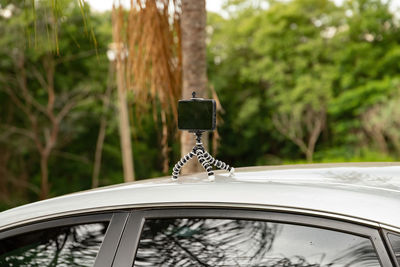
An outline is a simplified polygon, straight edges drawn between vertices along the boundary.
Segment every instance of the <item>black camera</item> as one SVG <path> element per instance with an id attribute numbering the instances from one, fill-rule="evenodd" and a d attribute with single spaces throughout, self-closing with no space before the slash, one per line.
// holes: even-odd
<path id="1" fill-rule="evenodd" d="M 215 100 L 211 99 L 207 99 L 197 98 L 194 97 L 188 100 L 180 100 L 178 103 L 178 128 L 181 130 L 187 130 L 191 132 L 196 132 L 211 131 L 215 130 L 216 126 L 216 104 Z"/>

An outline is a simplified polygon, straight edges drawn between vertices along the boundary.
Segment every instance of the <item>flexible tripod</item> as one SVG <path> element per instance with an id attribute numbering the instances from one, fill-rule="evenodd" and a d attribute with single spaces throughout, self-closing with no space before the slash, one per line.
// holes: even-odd
<path id="1" fill-rule="evenodd" d="M 228 171 L 232 174 L 234 173 L 234 168 L 230 166 L 225 163 L 214 158 L 206 151 L 201 140 L 202 134 L 201 130 L 194 133 L 196 139 L 196 143 L 192 151 L 180 159 L 175 165 L 173 169 L 172 175 L 172 179 L 175 180 L 177 179 L 180 173 L 181 168 L 191 159 L 195 156 L 206 171 L 208 176 L 209 180 L 213 181 L 215 178 L 214 173 L 212 169 L 212 165 L 216 166 L 217 168 L 222 169 Z"/>

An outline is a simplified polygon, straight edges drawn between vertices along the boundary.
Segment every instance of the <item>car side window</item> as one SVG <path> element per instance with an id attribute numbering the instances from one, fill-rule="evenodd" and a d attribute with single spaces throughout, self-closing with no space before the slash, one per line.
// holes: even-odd
<path id="1" fill-rule="evenodd" d="M 164 219 L 146 219 L 141 235 L 135 260 L 134 266 L 284 266 L 288 267 L 295 266 L 303 267 L 308 266 L 318 267 L 323 266 L 367 266 L 371 267 L 381 266 L 376 252 L 370 239 L 368 238 L 346 233 L 314 227 L 283 223 L 250 220 L 232 219 L 181 218 L 168 218 Z"/>
<path id="2" fill-rule="evenodd" d="M 90 223 L 86 224 L 64 226 L 35 231 L 6 238 L 0 241 L 0 266 L 93 266 L 96 257 L 104 238 L 108 223 Z"/>
<path id="3" fill-rule="evenodd" d="M 398 263 L 400 266 L 400 235 L 392 234 L 393 233 L 388 233 L 388 238 L 393 250 Z"/>

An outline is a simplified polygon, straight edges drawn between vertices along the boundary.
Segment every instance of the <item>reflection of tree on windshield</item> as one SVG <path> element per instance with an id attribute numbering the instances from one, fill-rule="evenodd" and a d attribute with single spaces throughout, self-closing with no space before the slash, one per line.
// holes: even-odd
<path id="1" fill-rule="evenodd" d="M 69 227 L 63 227 L 34 232 L 10 238 L 2 241 L 0 245 L 0 266 L 93 266 L 94 261 L 101 244 L 107 227 L 103 224 L 89 224 Z"/>
<path id="2" fill-rule="evenodd" d="M 324 257 L 321 258 L 320 262 L 313 262 L 308 260 L 307 257 L 301 256 L 296 256 L 289 258 L 284 257 L 277 259 L 268 259 L 261 262 L 256 265 L 252 265 L 250 266 L 269 267 L 375 267 L 380 266 L 376 253 L 370 242 L 367 240 L 363 242 L 347 251 L 342 251 L 338 253 L 340 256 L 328 262 L 324 262 Z"/>
<path id="3" fill-rule="evenodd" d="M 369 240 L 367 240 L 353 247 L 348 251 L 342 251 L 339 255 L 333 262 L 336 264 L 331 266 L 352 266 L 356 267 L 361 266 L 365 267 L 374 266 L 381 266 L 378 262 L 377 256 L 374 248 Z"/>
<path id="4" fill-rule="evenodd" d="M 321 247 L 314 251 L 309 251 L 304 255 L 292 254 L 303 250 L 290 249 L 289 240 L 285 240 L 284 234 L 280 234 L 285 228 L 285 224 L 281 224 L 258 221 L 211 219 L 165 219 L 161 220 L 147 220 L 143 230 L 134 266 L 238 266 L 293 267 L 337 267 L 380 266 L 377 257 L 371 243 L 368 239 L 355 236 L 354 238 L 361 240 L 355 246 L 342 252 L 343 246 L 331 251 L 327 251 L 316 256 L 315 251 L 321 251 Z M 335 232 L 316 228 L 316 233 L 326 231 L 334 233 Z M 302 226 L 294 226 L 301 230 Z M 309 241 L 304 240 L 304 246 Z M 343 233 L 338 234 L 342 235 L 351 236 Z"/>
<path id="5" fill-rule="evenodd" d="M 190 266 L 194 264 L 201 266 L 209 266 L 227 264 L 235 265 L 240 262 L 243 257 L 256 261 L 263 258 L 264 254 L 270 249 L 274 237 L 278 229 L 276 225 L 272 224 L 260 223 L 254 227 L 249 227 L 249 221 L 217 220 L 191 219 L 183 219 L 181 220 L 150 220 L 143 233 L 143 238 L 140 244 L 140 249 L 137 255 L 138 258 L 136 264 L 140 262 L 142 258 L 147 262 L 153 262 L 162 265 L 169 265 Z M 252 224 L 257 224 L 257 222 L 252 222 Z"/>

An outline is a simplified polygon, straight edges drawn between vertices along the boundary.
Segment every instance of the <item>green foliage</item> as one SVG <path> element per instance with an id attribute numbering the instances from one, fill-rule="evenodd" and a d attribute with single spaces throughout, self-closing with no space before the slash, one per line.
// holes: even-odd
<path id="1" fill-rule="evenodd" d="M 272 164 L 298 160 L 301 156 L 300 148 L 293 143 L 295 138 L 284 139 L 272 122 L 275 113 L 280 118 L 290 118 L 287 129 L 287 136 L 295 136 L 293 128 L 298 128 L 298 133 L 303 131 L 303 140 L 307 133 L 306 120 L 302 121 L 307 111 L 312 110 L 326 113 L 326 123 L 316 144 L 314 160 L 318 162 L 345 160 L 378 160 L 394 159 L 395 148 L 391 149 L 392 139 L 386 138 L 390 149 L 382 156 L 369 156 L 375 148 L 362 120 L 366 113 L 377 105 L 385 106 L 399 87 L 399 21 L 390 10 L 387 2 L 376 0 L 348 0 L 341 7 L 328 0 L 294 0 L 290 1 L 270 1 L 267 10 L 252 6 L 248 1 L 227 1 L 227 8 L 230 12 L 228 18 L 223 18 L 215 14 L 209 14 L 208 21 L 212 31 L 208 54 L 209 68 L 209 79 L 216 89 L 226 111 L 223 115 L 224 123 L 221 128 L 222 142 L 218 156 L 237 165 L 258 164 Z"/>
<path id="2" fill-rule="evenodd" d="M 28 93 L 38 104 L 46 107 L 48 102 L 48 93 L 45 88 L 47 83 L 54 83 L 56 98 L 54 109 L 58 114 L 65 104 L 77 97 L 73 107 L 58 126 L 59 137 L 49 159 L 49 179 L 52 196 L 90 188 L 94 153 L 99 125 L 99 118 L 102 114 L 102 102 L 100 97 L 105 90 L 109 63 L 105 55 L 106 48 L 111 38 L 110 14 L 92 15 L 91 22 L 99 26 L 98 41 L 98 55 L 93 44 L 87 37 L 82 27 L 83 20 L 78 6 L 71 1 L 63 9 L 64 16 L 58 26 L 58 32 L 60 55 L 56 55 L 52 46 L 46 42 L 42 42 L 42 38 L 48 38 L 37 33 L 37 40 L 41 44 L 37 47 L 30 45 L 31 37 L 26 32 L 36 19 L 37 27 L 44 30 L 49 22 L 47 17 L 38 15 L 43 13 L 46 6 L 36 5 L 36 18 L 27 14 L 23 6 L 14 5 L 11 17 L 0 17 L 0 90 L 0 151 L 9 157 L 0 158 L 0 178 L 1 202 L 8 207 L 30 201 L 37 200 L 40 186 L 40 159 L 36 143 L 31 138 L 33 131 L 28 117 L 11 98 L 10 92 L 14 92 L 22 102 L 22 106 L 30 107 L 21 94 L 21 83 L 26 82 Z M 114 170 L 101 172 L 101 184 L 110 184 L 122 181 L 120 155 L 112 155 L 105 150 L 103 157 Z M 50 120 L 41 110 L 31 107 L 32 118 L 36 118 L 41 142 L 45 142 L 47 132 L 52 131 Z M 110 122 L 106 138 L 111 139 L 118 134 L 117 125 Z M 53 62 L 55 66 L 54 80 L 50 72 L 46 72 L 48 62 Z M 119 151 L 119 139 L 115 142 L 109 144 Z M 108 117 L 115 116 L 113 108 Z"/>
<path id="3" fill-rule="evenodd" d="M 332 163 L 355 162 L 393 162 L 398 161 L 398 158 L 375 150 L 371 150 L 366 148 L 361 149 L 357 151 L 350 151 L 345 148 L 341 148 L 337 149 L 332 149 L 325 151 L 320 151 L 315 153 L 315 163 Z M 304 164 L 308 162 L 305 160 L 285 160 L 280 164 Z"/>
<path id="4" fill-rule="evenodd" d="M 114 78 L 110 72 L 112 68 L 106 56 L 106 52 L 111 41 L 111 23 L 110 12 L 99 14 L 91 14 L 89 10 L 87 19 L 93 26 L 96 32 L 97 48 L 92 42 L 85 31 L 81 10 L 76 1 L 63 1 L 63 14 L 58 23 L 57 35 L 60 55 L 56 53 L 52 44 L 44 41 L 40 30 L 45 30 L 49 17 L 42 16 L 47 8 L 46 3 L 36 5 L 36 18 L 26 13 L 25 5 L 15 6 L 11 17 L 0 17 L 0 58 L 0 142 L 0 152 L 10 157 L 0 157 L 0 198 L 1 208 L 17 205 L 38 199 L 41 182 L 40 156 L 34 141 L 30 137 L 33 132 L 28 116 L 12 100 L 8 90 L 15 93 L 22 101 L 23 105 L 27 104 L 22 96 L 20 82 L 24 80 L 20 73 L 26 73 L 27 88 L 30 95 L 39 105 L 48 106 L 48 92 L 45 84 L 50 81 L 54 82 L 56 101 L 54 105 L 56 113 L 60 111 L 65 103 L 80 95 L 73 107 L 59 126 L 58 137 L 55 147 L 51 152 L 48 165 L 49 173 L 50 197 L 91 188 L 95 152 L 101 117 L 105 116 L 107 123 L 100 175 L 100 186 L 123 182 L 122 163 L 114 85 Z M 161 175 L 161 160 L 156 140 L 161 138 L 159 129 L 151 114 L 144 114 L 140 125 L 133 119 L 132 126 L 133 151 L 135 160 L 137 178 L 141 179 Z M 32 113 L 37 119 L 41 141 L 45 142 L 46 132 L 51 132 L 52 126 L 46 114 L 32 107 Z M 30 45 L 32 36 L 26 35 L 26 29 L 32 26 L 35 19 L 38 27 L 37 36 L 40 46 L 36 47 Z M 46 60 L 51 60 L 55 65 L 54 79 L 48 80 L 46 69 Z M 113 87 L 109 108 L 103 109 L 103 103 L 107 86 Z M 23 67 L 17 64 L 18 57 L 24 59 Z M 170 144 L 175 139 L 171 132 Z M 43 76 L 44 82 L 40 80 L 39 76 Z M 177 149 L 170 153 L 176 155 Z"/>

